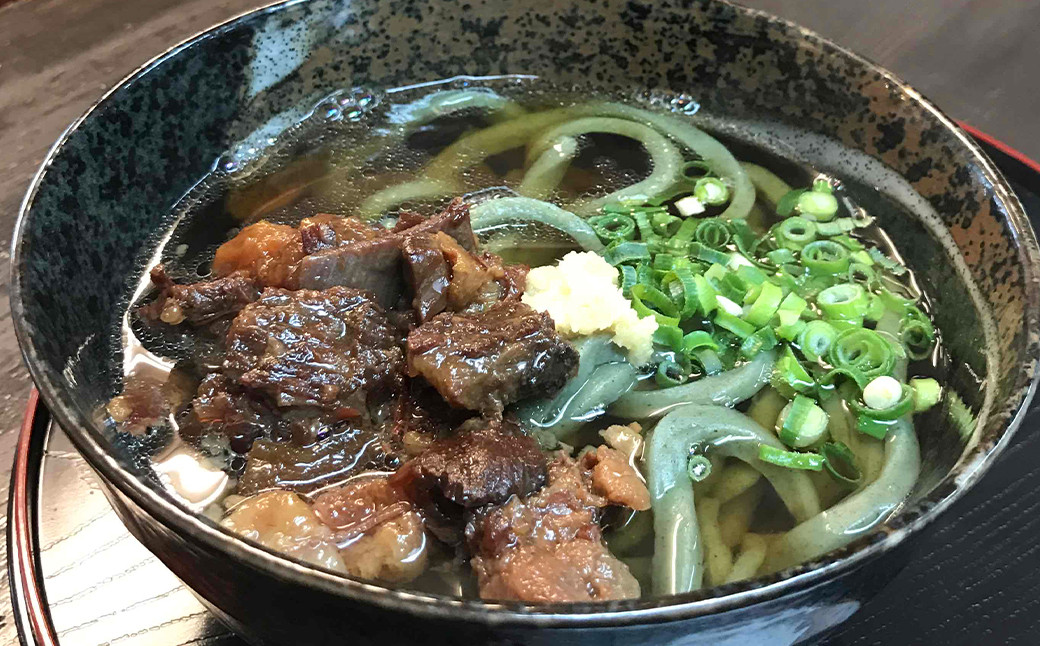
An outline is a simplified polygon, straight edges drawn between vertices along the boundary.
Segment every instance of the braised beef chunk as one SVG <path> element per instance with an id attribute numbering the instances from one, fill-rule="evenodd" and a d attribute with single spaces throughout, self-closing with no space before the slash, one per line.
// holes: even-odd
<path id="1" fill-rule="evenodd" d="M 410 374 L 423 376 L 451 406 L 499 414 L 507 405 L 529 396 L 550 396 L 556 393 L 576 371 L 578 360 L 576 351 L 560 339 L 550 317 L 516 301 L 500 301 L 480 313 L 468 314 L 443 313 L 410 332 L 407 341 L 407 359 Z"/>
<path id="2" fill-rule="evenodd" d="M 421 380 L 411 379 L 397 400 L 393 415 L 391 435 L 400 443 L 405 454 L 412 457 L 420 454 L 439 438 L 446 435 L 459 426 L 473 414 L 469 411 L 453 408 L 446 403 L 434 389 Z"/>
<path id="3" fill-rule="evenodd" d="M 406 237 L 402 244 L 402 250 L 406 268 L 406 275 L 411 287 L 413 296 L 412 305 L 420 322 L 423 322 L 446 309 L 448 305 L 448 290 L 451 279 L 450 268 L 441 248 L 435 244 L 432 236 L 424 234 Z"/>
<path id="4" fill-rule="evenodd" d="M 504 265 L 500 256 L 486 252 L 480 255 L 487 267 L 500 268 L 501 275 L 495 279 L 500 287 L 499 300 L 519 300 L 523 293 L 525 287 L 527 274 L 531 268 L 526 265 L 520 264 Z"/>
<path id="5" fill-rule="evenodd" d="M 443 232 L 455 240 L 467 251 L 474 252 L 478 249 L 478 243 L 471 226 L 469 206 L 460 198 L 455 198 L 441 213 L 418 222 L 412 226 L 398 233 L 404 235 L 427 234 Z"/>
<path id="6" fill-rule="evenodd" d="M 374 294 L 379 304 L 388 308 L 395 304 L 403 292 L 404 287 L 401 271 L 401 253 L 399 241 L 391 236 L 358 242 L 307 256 L 301 264 L 300 285 L 309 289 L 325 289 L 332 286 L 347 286 L 368 291 Z"/>
<path id="7" fill-rule="evenodd" d="M 389 469 L 397 466 L 397 458 L 388 437 L 379 432 L 369 431 L 355 425 L 348 425 L 343 427 L 333 427 L 314 442 L 304 446 L 292 440 L 280 441 L 261 439 L 255 442 L 249 452 L 245 470 L 239 483 L 238 494 L 249 495 L 271 489 L 284 489 L 300 493 L 309 493 L 348 478 L 360 472 L 375 469 Z"/>
<path id="8" fill-rule="evenodd" d="M 225 436 L 232 451 L 243 454 L 250 450 L 255 440 L 265 435 L 276 425 L 277 419 L 270 408 L 264 403 L 250 396 L 221 374 L 213 374 L 204 378 L 191 405 L 189 420 L 180 429 L 181 435 L 192 442 L 205 435 L 214 434 Z"/>
<path id="9" fill-rule="evenodd" d="M 232 323 L 227 339 L 227 353 L 223 367 L 224 373 L 247 389 L 264 394 L 279 407 L 311 405 L 343 413 L 344 417 L 365 411 L 368 405 L 396 391 L 400 383 L 402 351 L 384 312 L 365 292 L 345 287 L 335 287 L 325 291 L 266 289 L 259 300 L 243 309 Z"/>
<path id="10" fill-rule="evenodd" d="M 407 236 L 403 244 L 406 272 L 414 296 L 412 304 L 421 323 L 447 309 L 458 311 L 479 311 L 504 298 L 517 298 L 522 293 L 526 272 L 526 266 L 508 272 L 498 257 L 491 254 L 475 255 L 465 249 L 453 238 L 441 231 L 434 234 L 418 234 Z"/>
<path id="11" fill-rule="evenodd" d="M 445 232 L 466 250 L 476 249 L 476 241 L 470 223 L 468 206 L 457 198 L 444 212 L 404 229 L 396 229 L 385 235 L 371 239 L 360 240 L 314 253 L 304 258 L 300 265 L 300 286 L 310 289 L 325 289 L 332 286 L 348 286 L 372 291 L 381 305 L 388 308 L 393 306 L 405 289 L 405 282 L 403 244 L 407 237 Z"/>
<path id="12" fill-rule="evenodd" d="M 186 322 L 197 325 L 204 324 L 236 313 L 259 297 L 260 291 L 255 280 L 243 273 L 234 273 L 228 276 L 186 285 L 177 285 L 170 279 L 162 265 L 158 265 L 150 271 L 151 280 L 160 290 L 159 297 L 153 302 L 140 308 L 139 312 L 146 320 L 159 321 L 172 325 Z"/>
<path id="13" fill-rule="evenodd" d="M 435 490 L 446 499 L 462 507 L 471 508 L 492 504 L 500 504 L 513 495 L 525 496 L 543 486 L 546 479 L 546 460 L 536 440 L 530 437 L 511 419 L 502 420 L 475 418 L 462 424 L 451 436 L 436 440 L 420 455 L 406 464 L 399 474 L 399 481 L 406 483 L 409 490 Z"/>
<path id="14" fill-rule="evenodd" d="M 598 519 L 608 500 L 592 492 L 592 475 L 565 453 L 559 452 L 548 467 L 548 486 L 526 498 L 512 497 L 504 505 L 477 510 L 466 527 L 467 543 L 473 555 L 471 563 L 478 580 L 481 598 L 540 602 L 591 601 L 637 598 L 640 593 L 639 585 L 624 563 L 614 557 L 604 545 Z"/>
<path id="15" fill-rule="evenodd" d="M 304 255 L 300 231 L 294 227 L 267 222 L 262 220 L 244 228 L 233 238 L 218 248 L 212 264 L 212 271 L 218 278 L 238 273 L 254 279 L 261 287 L 280 287 L 294 290 L 298 284 L 297 275 L 300 261 Z"/>

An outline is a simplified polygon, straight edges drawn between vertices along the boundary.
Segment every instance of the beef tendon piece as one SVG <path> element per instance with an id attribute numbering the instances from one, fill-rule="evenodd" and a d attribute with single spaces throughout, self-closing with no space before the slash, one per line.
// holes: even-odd
<path id="1" fill-rule="evenodd" d="M 319 520 L 308 504 L 296 494 L 288 491 L 269 491 L 246 499 L 234 507 L 221 523 L 226 528 L 275 551 L 339 572 L 347 571 L 336 545 L 332 530 Z"/>
<path id="2" fill-rule="evenodd" d="M 473 508 L 491 504 L 501 504 L 514 495 L 525 496 L 545 485 L 547 474 L 547 465 L 545 457 L 535 439 L 526 435 L 516 422 L 510 419 L 504 420 L 476 418 L 464 422 L 451 436 L 436 440 L 420 455 L 406 464 L 394 479 L 406 483 L 406 489 L 416 492 L 421 499 L 426 491 L 435 491 L 449 501 L 466 508 Z"/>
<path id="3" fill-rule="evenodd" d="M 242 229 L 235 237 L 221 245 L 217 250 L 212 265 L 213 272 L 218 278 L 238 273 L 254 279 L 263 287 L 278 287 L 294 289 L 298 286 L 297 274 L 300 262 L 304 256 L 300 231 L 292 226 L 275 224 L 262 220 Z"/>
<path id="4" fill-rule="evenodd" d="M 310 405 L 351 414 L 365 409 L 366 405 L 397 390 L 403 363 L 402 353 L 392 328 L 383 310 L 365 293 L 352 288 L 337 287 L 324 291 L 267 289 L 259 300 L 243 309 L 233 321 L 227 337 L 227 350 L 223 371 L 247 389 L 265 394 L 279 407 Z"/>
<path id="5" fill-rule="evenodd" d="M 640 593 L 639 585 L 625 564 L 612 555 L 603 542 L 599 521 L 602 510 L 611 502 L 594 492 L 593 473 L 561 451 L 549 465 L 548 483 L 542 490 L 525 498 L 512 497 L 504 505 L 478 510 L 466 526 L 467 543 L 473 555 L 471 563 L 477 577 L 481 598 L 535 602 L 595 601 L 637 598 Z"/>
<path id="6" fill-rule="evenodd" d="M 255 279 L 240 271 L 220 278 L 184 285 L 177 285 L 170 279 L 162 265 L 158 265 L 150 271 L 151 282 L 159 288 L 160 294 L 155 301 L 138 309 L 143 319 L 175 325 L 185 322 L 195 325 L 203 325 L 234 314 L 259 297 L 261 291 Z"/>
<path id="7" fill-rule="evenodd" d="M 480 312 L 499 300 L 511 299 L 517 300 L 522 292 L 528 267 L 522 265 L 506 267 L 497 255 L 486 253 L 474 255 L 453 238 L 443 232 L 431 234 L 416 234 L 406 237 L 402 246 L 408 278 L 412 289 L 413 299 L 412 304 L 421 323 L 444 310 Z"/>
<path id="8" fill-rule="evenodd" d="M 351 476 L 366 470 L 395 467 L 396 459 L 389 440 L 380 433 L 349 426 L 330 433 L 308 446 L 300 446 L 292 441 L 278 441 L 263 439 L 256 441 L 249 452 L 246 466 L 238 487 L 238 494 L 247 495 L 271 489 L 282 489 L 302 493 L 309 493 L 347 479 Z"/>
<path id="9" fill-rule="evenodd" d="M 581 460 L 582 467 L 591 473 L 593 491 L 613 504 L 627 507 L 639 511 L 644 511 L 650 509 L 650 496 L 646 485 L 624 454 L 617 450 L 606 446 L 600 446 L 583 454 Z"/>
<path id="10" fill-rule="evenodd" d="M 428 558 L 427 541 L 422 519 L 403 495 L 390 484 L 385 474 L 364 474 L 339 487 L 322 492 L 314 501 L 314 510 L 318 518 L 333 531 L 347 573 L 361 578 L 389 582 L 405 582 L 413 580 L 425 570 Z"/>
<path id="11" fill-rule="evenodd" d="M 424 377 L 452 406 L 496 414 L 512 403 L 530 396 L 550 396 L 556 393 L 576 371 L 579 357 L 574 349 L 559 338 L 550 317 L 516 301 L 500 301 L 482 312 L 470 314 L 443 313 L 412 331 L 407 338 L 407 358 L 410 375 Z"/>

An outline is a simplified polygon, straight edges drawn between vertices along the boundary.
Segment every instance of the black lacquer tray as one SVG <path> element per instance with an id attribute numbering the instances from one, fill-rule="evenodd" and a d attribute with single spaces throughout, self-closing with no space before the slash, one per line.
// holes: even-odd
<path id="1" fill-rule="evenodd" d="M 27 408 L 12 475 L 8 533 L 9 574 L 14 616 L 23 644 L 30 646 L 95 646 L 99 644 L 166 646 L 244 646 L 206 611 L 188 589 L 126 531 L 114 515 L 88 466 L 56 426 L 34 392 Z M 914 560 L 891 584 L 818 645 L 823 646 L 1040 644 L 1040 473 L 1040 400 L 1033 403 L 1011 446 L 967 496 L 947 511 L 916 543 Z M 1035 229 L 1040 230 L 1040 165 L 987 135 L 965 126 L 1002 170 L 1025 205 Z"/>

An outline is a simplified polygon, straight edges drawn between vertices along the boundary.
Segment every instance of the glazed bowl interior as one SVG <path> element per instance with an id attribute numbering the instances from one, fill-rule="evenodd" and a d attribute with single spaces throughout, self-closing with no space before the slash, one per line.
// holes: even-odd
<path id="1" fill-rule="evenodd" d="M 972 483 L 1009 437 L 1032 390 L 1037 356 L 1037 288 L 1035 239 L 1016 199 L 980 150 L 941 113 L 883 70 L 791 24 L 723 2 L 587 3 L 576 0 L 503 3 L 487 0 L 423 3 L 394 0 L 315 0 L 277 5 L 224 25 L 158 58 L 116 89 L 71 129 L 52 152 L 26 200 L 15 240 L 13 310 L 26 359 L 47 403 L 103 478 L 175 530 L 192 532 L 240 557 L 247 553 L 270 568 L 312 569 L 315 580 L 334 581 L 330 575 L 239 544 L 210 521 L 195 517 L 150 479 L 146 455 L 104 433 L 97 410 L 120 389 L 118 324 L 129 293 L 178 200 L 220 160 L 247 158 L 302 118 L 325 96 L 349 88 L 389 88 L 464 75 L 529 74 L 566 86 L 649 100 L 667 108 L 667 97 L 690 97 L 699 108 L 694 120 L 732 141 L 764 147 L 842 178 L 852 197 L 878 217 L 929 296 L 950 364 L 945 380 L 960 402 L 950 398 L 918 422 L 925 468 L 909 503 L 888 525 L 845 549 L 779 575 L 674 599 L 632 602 L 624 608 L 688 602 L 762 588 L 840 568 L 873 549 L 884 549 L 932 518 Z M 379 594 L 378 588 L 340 581 L 343 594 Z M 970 423 L 959 428 L 950 422 L 950 407 L 962 406 Z M 595 606 L 566 611 L 597 612 Z"/>

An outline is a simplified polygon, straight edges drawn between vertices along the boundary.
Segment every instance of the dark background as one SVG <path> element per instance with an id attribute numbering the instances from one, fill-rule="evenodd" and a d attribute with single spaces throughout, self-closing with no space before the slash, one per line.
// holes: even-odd
<path id="1" fill-rule="evenodd" d="M 120 78 L 161 51 L 206 27 L 266 3 L 260 0 L 0 0 L 0 240 L 9 241 L 20 201 L 44 154 L 65 127 Z M 799 22 L 894 71 L 956 119 L 964 120 L 1036 158 L 1040 158 L 1040 2 L 1033 0 L 748 0 L 743 3 Z M 985 487 L 950 511 L 962 521 L 934 528 L 913 566 L 830 644 L 1040 644 L 1040 580 L 1033 582 L 1040 567 L 1039 500 L 1029 497 L 1040 485 L 1027 476 L 1038 456 L 1040 433 L 1026 432 L 983 483 Z M 16 431 L 30 384 L 17 349 L 8 307 L 9 251 L 5 242 L 0 253 L 0 500 L 5 499 Z M 5 576 L 0 583 L 0 639 L 13 639 Z"/>

